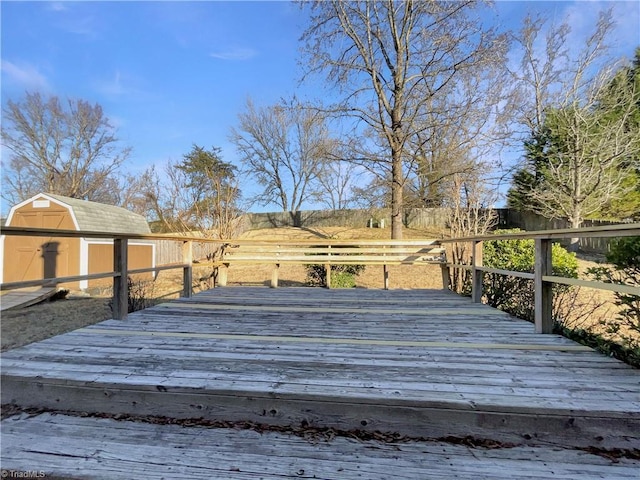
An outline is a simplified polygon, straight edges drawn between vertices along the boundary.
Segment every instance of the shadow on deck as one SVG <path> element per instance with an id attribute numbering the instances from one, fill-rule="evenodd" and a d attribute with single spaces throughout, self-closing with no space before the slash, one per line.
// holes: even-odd
<path id="1" fill-rule="evenodd" d="M 255 422 L 268 425 L 322 427 L 370 432 L 391 432 L 417 439 L 440 439 L 451 436 L 481 438 L 523 446 L 640 449 L 640 371 L 560 336 L 534 334 L 533 325 L 449 292 L 428 290 L 333 290 L 302 288 L 220 288 L 132 314 L 126 321 L 110 320 L 2 354 L 2 403 L 63 411 L 160 416 L 173 418 Z"/>

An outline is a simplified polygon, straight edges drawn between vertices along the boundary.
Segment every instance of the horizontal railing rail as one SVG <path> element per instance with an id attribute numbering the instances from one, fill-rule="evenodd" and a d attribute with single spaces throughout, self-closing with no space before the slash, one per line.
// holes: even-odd
<path id="1" fill-rule="evenodd" d="M 276 267 L 271 286 L 277 286 L 277 268 L 282 263 L 313 264 L 379 264 L 384 266 L 384 286 L 388 288 L 388 265 L 399 264 L 437 263 L 442 266 L 443 284 L 447 288 L 450 268 L 470 269 L 472 278 L 472 298 L 474 302 L 482 302 L 482 277 L 485 272 L 534 280 L 535 326 L 537 333 L 548 333 L 552 331 L 551 305 L 553 283 L 574 285 L 630 294 L 640 294 L 640 287 L 553 276 L 552 271 L 551 246 L 553 241 L 567 238 L 640 236 L 640 223 L 582 228 L 474 236 L 433 240 L 354 240 L 318 239 L 290 240 L 218 239 L 172 234 L 138 234 L 29 228 L 23 227 L 4 227 L 0 229 L 0 235 L 15 236 L 94 238 L 113 240 L 114 271 L 82 275 L 4 283 L 0 287 L 3 290 L 27 286 L 48 285 L 88 279 L 113 278 L 114 318 L 127 318 L 127 276 L 133 274 L 174 269 L 183 269 L 183 297 L 190 297 L 192 293 L 193 243 L 211 243 L 221 247 L 219 257 L 196 264 L 200 266 L 210 265 L 220 267 L 219 284 L 226 284 L 226 268 L 235 263 L 270 263 Z M 482 244 L 484 240 L 533 239 L 535 244 L 534 272 L 522 272 L 490 268 L 482 265 Z M 170 240 L 182 243 L 182 262 L 132 270 L 127 269 L 127 246 L 129 240 Z M 468 242 L 472 245 L 471 264 L 448 264 L 441 244 L 459 243 Z"/>
<path id="2" fill-rule="evenodd" d="M 229 241 L 219 261 L 218 282 L 222 285 L 226 284 L 227 274 L 226 269 L 233 264 L 268 264 L 273 266 L 271 286 L 275 288 L 278 284 L 278 272 L 282 264 L 304 265 L 325 265 L 325 284 L 331 288 L 331 267 L 335 265 L 381 265 L 383 269 L 383 284 L 385 289 L 389 289 L 389 272 L 388 267 L 392 265 L 445 264 L 445 250 L 437 240 L 356 240 L 314 239 L 297 241 L 253 241 Z"/>
<path id="3" fill-rule="evenodd" d="M 471 243 L 471 264 L 446 263 L 448 268 L 460 268 L 471 271 L 472 300 L 477 303 L 482 302 L 483 290 L 483 273 L 490 273 L 534 280 L 534 324 L 537 333 L 551 333 L 553 329 L 552 307 L 553 297 L 552 284 L 560 284 L 598 289 L 640 296 L 640 286 L 608 283 L 597 281 L 563 277 L 554 275 L 551 251 L 552 241 L 570 238 L 608 238 L 640 236 L 640 223 L 590 227 L 579 229 L 570 229 L 492 234 L 445 239 L 440 240 L 442 244 L 455 243 Z M 534 273 L 491 268 L 483 266 L 482 253 L 482 245 L 484 241 L 505 240 L 534 240 Z"/>
<path id="4" fill-rule="evenodd" d="M 389 288 L 389 275 L 388 266 L 403 264 L 425 264 L 436 263 L 444 265 L 444 250 L 437 240 L 393 240 L 355 239 L 351 240 L 331 239 L 271 240 L 249 239 L 218 239 L 172 234 L 144 234 L 46 229 L 27 227 L 2 227 L 0 235 L 12 236 L 110 239 L 114 241 L 113 248 L 114 267 L 112 271 L 73 276 L 57 277 L 2 283 L 0 289 L 5 290 L 30 286 L 53 285 L 76 281 L 105 278 L 113 278 L 113 318 L 123 319 L 127 316 L 128 300 L 127 281 L 128 275 L 172 269 L 183 269 L 183 297 L 190 297 L 192 293 L 194 259 L 192 246 L 197 243 L 209 243 L 221 248 L 213 259 L 198 259 L 197 267 L 218 267 L 217 281 L 220 286 L 226 285 L 228 267 L 234 264 L 270 264 L 274 266 L 271 282 L 272 287 L 278 286 L 278 271 L 281 264 L 326 264 L 327 285 L 331 285 L 331 265 L 351 265 L 355 264 L 382 265 L 384 288 Z M 137 269 L 127 269 L 127 248 L 129 240 L 170 240 L 182 243 L 182 262 Z"/>
<path id="5" fill-rule="evenodd" d="M 113 314 L 116 319 L 125 319 L 128 312 L 128 292 L 127 277 L 132 274 L 155 272 L 172 269 L 183 269 L 183 282 L 182 297 L 190 297 L 192 293 L 193 243 L 208 243 L 220 245 L 224 243 L 222 240 L 195 236 L 168 234 L 151 234 L 119 233 L 96 231 L 84 231 L 49 229 L 26 227 L 1 227 L 0 236 L 12 236 L 109 239 L 113 241 L 113 253 L 114 265 L 112 271 L 89 274 L 47 278 L 3 283 L 0 286 L 1 291 L 30 286 L 47 286 L 77 281 L 104 278 L 113 278 Z M 174 263 L 139 269 L 128 269 L 127 249 L 129 240 L 170 240 L 182 242 L 182 262 Z"/>

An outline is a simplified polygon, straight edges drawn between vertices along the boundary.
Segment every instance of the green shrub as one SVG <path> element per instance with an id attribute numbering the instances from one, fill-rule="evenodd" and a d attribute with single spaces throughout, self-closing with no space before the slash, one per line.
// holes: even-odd
<path id="1" fill-rule="evenodd" d="M 354 288 L 356 285 L 355 277 L 364 271 L 366 265 L 331 265 L 331 288 Z M 309 285 L 316 286 L 327 287 L 326 282 L 326 268 L 324 264 L 310 264 L 306 265 L 307 273 L 307 281 Z M 358 248 L 354 245 L 332 246 L 332 255 L 340 255 L 339 248 Z"/>
<path id="2" fill-rule="evenodd" d="M 531 321 L 534 319 L 534 296 L 533 281 L 511 276 L 489 273 L 484 273 L 483 278 L 483 292 L 488 304 L 521 318 Z M 517 239 L 505 240 L 486 241 L 483 245 L 483 264 L 487 267 L 499 269 L 530 273 L 534 272 L 535 252 L 534 240 Z M 552 251 L 553 274 L 564 277 L 577 278 L 578 266 L 575 254 L 569 252 L 558 244 L 553 243 Z M 566 286 L 554 285 L 554 294 L 568 290 Z M 496 234 L 514 233 L 521 230 L 496 230 Z"/>
<path id="3" fill-rule="evenodd" d="M 354 288 L 356 285 L 355 277 L 364 271 L 366 265 L 331 265 L 331 288 Z M 326 287 L 326 269 L 325 265 L 315 264 L 306 265 L 307 273 L 307 280 L 309 285 Z"/>

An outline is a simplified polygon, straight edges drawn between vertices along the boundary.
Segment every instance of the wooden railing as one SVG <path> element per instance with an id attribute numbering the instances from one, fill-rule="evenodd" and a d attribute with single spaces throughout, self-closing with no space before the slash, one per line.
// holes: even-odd
<path id="1" fill-rule="evenodd" d="M 560 284 L 592 288 L 640 296 L 640 287 L 563 277 L 553 275 L 552 252 L 551 244 L 555 240 L 574 238 L 608 238 L 617 237 L 640 236 L 640 223 L 592 227 L 578 229 L 570 229 L 524 232 L 505 234 L 488 235 L 441 240 L 442 243 L 471 243 L 471 264 L 446 264 L 450 268 L 461 268 L 471 271 L 472 300 L 477 303 L 481 303 L 483 294 L 482 281 L 483 273 L 492 273 L 534 280 L 534 316 L 535 332 L 540 333 L 551 333 L 553 329 L 552 304 L 553 299 L 552 284 Z M 534 240 L 535 248 L 534 273 L 490 268 L 483 266 L 482 255 L 482 242 L 494 240 L 511 240 L 509 239 Z"/>
<path id="2" fill-rule="evenodd" d="M 271 264 L 274 268 L 271 280 L 271 287 L 277 287 L 280 264 L 322 264 L 328 266 L 349 264 L 382 265 L 384 286 L 389 289 L 389 265 L 434 263 L 445 265 L 444 249 L 436 240 L 411 240 L 403 241 L 381 240 L 343 240 L 321 239 L 287 241 L 231 240 L 212 239 L 174 235 L 132 234 L 116 234 L 104 232 L 96 232 L 13 227 L 5 227 L 0 230 L 0 235 L 32 237 L 61 237 L 113 239 L 113 271 L 99 273 L 2 283 L 0 289 L 5 290 L 38 285 L 54 285 L 69 282 L 113 277 L 113 314 L 115 319 L 123 319 L 127 317 L 128 301 L 127 279 L 129 275 L 173 269 L 183 269 L 183 297 L 190 297 L 192 293 L 194 259 L 193 250 L 194 243 L 209 243 L 215 245 L 216 254 L 214 258 L 198 262 L 197 266 L 218 268 L 218 284 L 222 286 L 227 284 L 227 269 L 234 264 Z M 182 243 L 182 262 L 139 269 L 128 269 L 127 249 L 129 240 L 170 240 Z M 327 285 L 331 285 L 331 268 L 327 268 Z"/>
<path id="3" fill-rule="evenodd" d="M 331 265 L 378 265 L 383 267 L 383 288 L 389 289 L 389 273 L 388 266 L 395 265 L 436 264 L 445 265 L 445 250 L 437 240 L 351 240 L 312 239 L 308 240 L 273 241 L 247 240 L 235 240 L 227 242 L 219 262 L 218 279 L 219 285 L 225 285 L 227 276 L 226 269 L 233 264 L 266 264 L 273 265 L 271 287 L 278 287 L 278 273 L 281 264 L 309 265 L 314 264 L 324 265 L 326 276 L 325 283 L 330 289 L 331 283 Z"/>
<path id="4" fill-rule="evenodd" d="M 116 319 L 126 319 L 128 303 L 127 275 L 173 269 L 183 269 L 183 297 L 190 297 L 192 293 L 193 271 L 193 243 L 209 243 L 217 245 L 219 255 L 211 261 L 197 264 L 204 267 L 208 265 L 220 268 L 218 279 L 220 285 L 226 284 L 226 270 L 232 264 L 273 264 L 274 268 L 271 283 L 275 288 L 278 282 L 278 269 L 281 264 L 359 264 L 383 266 L 384 287 L 389 288 L 388 265 L 437 263 L 442 266 L 443 286 L 447 288 L 450 268 L 470 269 L 472 280 L 472 298 L 474 302 L 482 302 L 482 274 L 488 272 L 534 280 L 535 330 L 539 333 L 551 333 L 553 325 L 551 310 L 552 304 L 552 287 L 553 283 L 580 286 L 638 295 L 640 290 L 637 286 L 621 285 L 554 276 L 552 272 L 551 244 L 554 240 L 585 237 L 613 237 L 640 236 L 640 223 L 610 226 L 491 235 L 438 240 L 336 240 L 324 239 L 280 241 L 240 240 L 225 240 L 175 235 L 121 234 L 12 227 L 5 227 L 0 230 L 1 235 L 114 239 L 114 270 L 109 272 L 6 283 L 0 285 L 2 290 L 38 285 L 46 285 L 101 278 L 113 277 L 113 314 Z M 533 239 L 535 243 L 535 264 L 533 273 L 512 271 L 489 268 L 482 265 L 482 241 L 504 239 Z M 127 270 L 127 246 L 129 240 L 171 240 L 182 243 L 182 262 L 141 269 Z M 441 244 L 468 242 L 472 245 L 471 264 L 447 264 Z"/>
<path id="5" fill-rule="evenodd" d="M 46 285 L 53 285 L 70 282 L 113 277 L 113 314 L 115 319 L 123 319 L 127 317 L 128 303 L 127 279 L 129 275 L 175 269 L 183 269 L 183 285 L 182 296 L 190 297 L 192 293 L 193 242 L 221 244 L 220 240 L 174 235 L 130 234 L 116 234 L 107 232 L 62 230 L 19 227 L 3 227 L 0 231 L 0 235 L 34 237 L 90 238 L 107 239 L 113 240 L 113 271 L 100 273 L 48 278 L 15 282 L 1 283 L 0 290 L 7 290 L 31 286 Z M 182 242 L 182 262 L 132 270 L 128 269 L 127 249 L 129 240 L 170 240 Z"/>

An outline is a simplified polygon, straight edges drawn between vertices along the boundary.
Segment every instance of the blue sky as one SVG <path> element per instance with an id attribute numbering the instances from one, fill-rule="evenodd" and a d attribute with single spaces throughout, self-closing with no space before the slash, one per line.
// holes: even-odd
<path id="1" fill-rule="evenodd" d="M 8 99 L 19 100 L 26 91 L 83 99 L 99 103 L 118 130 L 118 137 L 134 149 L 127 168 L 134 173 L 154 164 L 163 164 L 169 159 L 178 159 L 190 150 L 193 143 L 206 147 L 221 147 L 224 160 L 236 162 L 236 152 L 227 137 L 249 94 L 258 104 L 268 105 L 295 93 L 300 97 L 325 96 L 319 84 L 299 87 L 299 37 L 305 26 L 306 14 L 296 5 L 285 2 L 24 2 L 1 1 L 1 94 L 3 106 Z M 496 2 L 498 21 L 506 28 L 517 28 L 526 10 L 547 11 L 560 20 L 567 14 L 571 20 L 576 41 L 580 43 L 580 32 L 592 26 L 599 10 L 611 6 L 619 23 L 614 40 L 618 54 L 632 57 L 634 48 L 640 44 L 640 2 Z"/>

